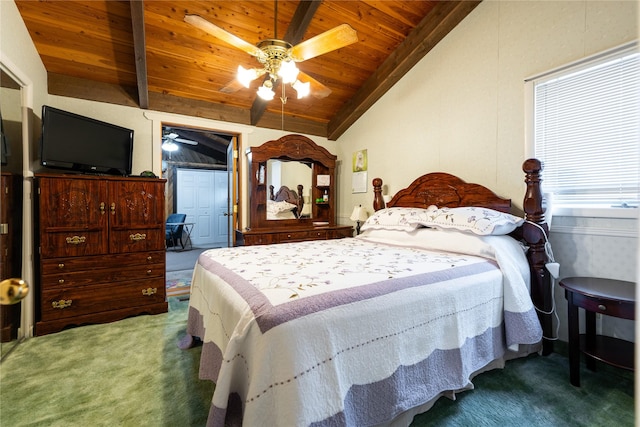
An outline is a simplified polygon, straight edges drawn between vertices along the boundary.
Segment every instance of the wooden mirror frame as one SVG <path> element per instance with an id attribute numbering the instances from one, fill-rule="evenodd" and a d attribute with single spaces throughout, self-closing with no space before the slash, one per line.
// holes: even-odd
<path id="1" fill-rule="evenodd" d="M 296 134 L 289 134 L 278 139 L 266 142 L 260 146 L 248 148 L 246 152 L 248 162 L 250 209 L 248 229 L 276 229 L 302 227 L 310 227 L 315 222 L 325 222 L 329 225 L 335 225 L 336 176 L 335 171 L 337 157 L 324 148 L 316 144 L 310 139 L 304 136 Z M 311 183 L 312 187 L 309 203 L 311 207 L 311 218 L 305 218 L 274 220 L 267 220 L 266 207 L 269 191 L 266 179 L 259 183 L 260 167 L 264 168 L 264 176 L 268 175 L 267 162 L 271 159 L 277 159 L 285 161 L 298 161 L 311 163 Z M 329 175 L 329 185 L 323 186 L 318 185 L 318 175 Z M 328 202 L 316 203 L 316 199 L 322 198 L 326 189 L 329 196 Z M 295 183 L 287 183 L 295 188 Z"/>

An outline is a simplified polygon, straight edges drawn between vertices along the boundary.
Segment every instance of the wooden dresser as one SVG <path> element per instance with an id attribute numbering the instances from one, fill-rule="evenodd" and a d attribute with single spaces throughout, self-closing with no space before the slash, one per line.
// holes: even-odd
<path id="1" fill-rule="evenodd" d="M 236 231 L 236 241 L 238 245 L 256 245 L 295 242 L 313 240 L 321 240 L 353 237 L 353 227 L 349 226 L 322 226 L 313 228 L 305 227 L 297 228 L 293 227 L 283 230 L 247 230 L 240 232 Z"/>
<path id="2" fill-rule="evenodd" d="M 249 225 L 241 230 L 236 230 L 236 244 L 243 245 L 275 244 L 280 243 L 353 237 L 353 227 L 336 225 L 336 157 L 323 147 L 317 145 L 310 139 L 302 135 L 290 134 L 247 150 L 249 193 L 250 198 Z M 309 213 L 292 219 L 270 219 L 267 214 L 267 207 L 273 181 L 292 188 L 296 188 L 308 195 L 308 200 L 304 202 Z M 293 178 L 283 171 L 286 163 L 300 163 L 307 172 L 306 176 Z M 271 165 L 274 159 L 282 164 L 277 167 Z M 272 175 L 280 170 L 280 177 Z"/>
<path id="3" fill-rule="evenodd" d="M 70 325 L 110 322 L 138 314 L 157 314 L 167 311 L 165 275 L 166 248 L 165 241 L 164 206 L 165 180 L 152 178 L 38 174 L 35 178 L 35 203 L 36 245 L 38 249 L 36 299 L 36 336 L 58 331 Z"/>

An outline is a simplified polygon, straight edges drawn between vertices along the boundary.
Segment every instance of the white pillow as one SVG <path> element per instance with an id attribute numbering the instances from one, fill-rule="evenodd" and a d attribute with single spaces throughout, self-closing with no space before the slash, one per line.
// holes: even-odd
<path id="1" fill-rule="evenodd" d="M 431 205 L 428 210 L 426 219 L 420 219 L 416 225 L 421 225 L 427 227 L 435 227 L 445 229 L 455 229 L 461 231 L 469 232 L 480 235 L 504 235 L 510 233 L 523 223 L 524 219 L 512 215 L 487 208 L 477 207 L 437 208 Z"/>
<path id="2" fill-rule="evenodd" d="M 377 211 L 367 219 L 360 230 L 375 229 L 396 230 L 409 231 L 414 230 L 420 226 L 420 221 L 427 220 L 427 209 L 417 208 L 392 207 Z"/>
<path id="3" fill-rule="evenodd" d="M 284 212 L 290 211 L 297 207 L 296 205 L 283 201 L 278 202 L 271 200 L 267 200 L 267 211 L 272 214 L 276 214 Z"/>

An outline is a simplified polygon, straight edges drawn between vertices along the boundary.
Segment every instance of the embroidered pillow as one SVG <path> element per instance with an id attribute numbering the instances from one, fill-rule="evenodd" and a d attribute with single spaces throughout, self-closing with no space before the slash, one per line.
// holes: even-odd
<path id="1" fill-rule="evenodd" d="M 278 214 L 284 212 L 290 211 L 297 207 L 296 205 L 289 203 L 285 201 L 278 201 L 267 200 L 267 209 L 268 213 L 274 214 Z"/>
<path id="2" fill-rule="evenodd" d="M 360 230 L 375 229 L 396 230 L 409 231 L 413 230 L 421 226 L 419 222 L 427 220 L 427 209 L 417 208 L 392 207 L 377 211 L 367 219 Z"/>
<path id="3" fill-rule="evenodd" d="M 455 229 L 461 231 L 469 232 L 480 235 L 504 235 L 513 231 L 525 221 L 522 218 L 487 208 L 477 207 L 437 208 L 431 205 L 427 212 L 427 219 L 418 221 L 418 225 L 429 227 L 436 227 L 444 229 Z"/>

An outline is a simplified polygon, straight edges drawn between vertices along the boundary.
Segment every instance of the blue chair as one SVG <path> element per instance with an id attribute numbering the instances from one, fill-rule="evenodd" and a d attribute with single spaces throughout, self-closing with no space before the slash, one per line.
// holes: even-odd
<path id="1" fill-rule="evenodd" d="M 184 250 L 184 244 L 182 240 L 183 229 L 183 225 L 166 225 L 165 237 L 168 246 L 177 246 L 179 241 L 181 246 Z M 166 221 L 166 224 L 184 223 L 186 219 L 186 214 L 174 213 L 169 215 Z"/>

